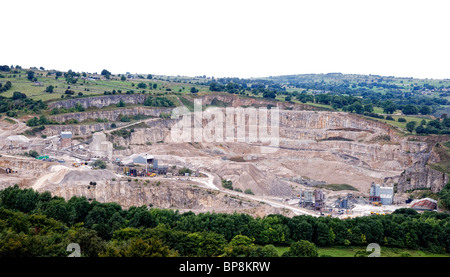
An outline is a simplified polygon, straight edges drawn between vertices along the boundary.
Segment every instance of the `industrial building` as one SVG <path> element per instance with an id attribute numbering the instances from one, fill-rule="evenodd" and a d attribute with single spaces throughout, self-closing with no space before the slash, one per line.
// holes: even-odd
<path id="1" fill-rule="evenodd" d="M 133 158 L 133 163 L 137 164 L 141 164 L 146 165 L 153 164 L 153 163 L 155 160 L 153 156 L 152 155 L 144 154 L 142 155 L 140 155 Z"/>
<path id="2" fill-rule="evenodd" d="M 372 183 L 370 188 L 370 192 L 369 201 L 374 204 L 389 205 L 393 203 L 394 192 L 393 187 L 381 186 L 377 184 L 373 183 Z"/>
<path id="3" fill-rule="evenodd" d="M 369 201 L 372 202 L 381 202 L 380 195 L 380 185 L 378 185 L 374 183 L 372 183 L 370 188 L 370 192 Z"/>
<path id="4" fill-rule="evenodd" d="M 393 202 L 393 196 L 394 194 L 393 187 L 380 187 L 380 200 L 382 205 L 391 205 Z"/>
<path id="5" fill-rule="evenodd" d="M 309 208 L 317 210 L 322 210 L 325 206 L 325 193 L 321 190 L 317 189 L 313 191 L 312 190 L 308 190 L 304 191 L 300 190 L 300 195 L 299 206 L 305 208 Z"/>
<path id="6" fill-rule="evenodd" d="M 61 143 L 61 148 L 67 148 L 72 146 L 72 132 L 68 131 L 64 131 L 60 133 Z"/>
<path id="7" fill-rule="evenodd" d="M 91 143 L 89 147 L 89 149 L 93 157 L 105 159 L 112 160 L 113 146 L 112 142 L 108 141 L 105 133 L 101 132 L 98 132 L 93 134 L 92 142 Z"/>
<path id="8" fill-rule="evenodd" d="M 411 208 L 420 211 L 432 211 L 437 209 L 437 201 L 433 199 L 429 198 L 425 198 L 417 200 L 416 200 L 412 202 Z"/>
<path id="9" fill-rule="evenodd" d="M 316 190 L 318 189 L 314 190 L 314 196 L 315 200 L 314 207 L 316 210 L 322 210 L 323 207 L 324 209 L 325 203 L 325 195 L 322 190 Z"/>

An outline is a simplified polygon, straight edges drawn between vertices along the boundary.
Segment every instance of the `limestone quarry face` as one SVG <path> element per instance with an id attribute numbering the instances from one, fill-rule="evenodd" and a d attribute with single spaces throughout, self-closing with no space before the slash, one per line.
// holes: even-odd
<path id="1" fill-rule="evenodd" d="M 148 95 L 140 94 L 126 94 L 122 95 L 118 94 L 116 95 L 108 95 L 96 97 L 83 98 L 77 99 L 72 99 L 60 101 L 53 102 L 49 104 L 50 109 L 57 108 L 66 108 L 66 109 L 74 107 L 79 103 L 84 109 L 92 107 L 101 108 L 109 106 L 118 104 L 121 100 L 126 103 L 131 104 L 142 104 L 145 100 Z"/>
<path id="2" fill-rule="evenodd" d="M 163 113 L 170 113 L 172 109 L 161 109 L 142 107 L 136 107 L 134 108 L 129 108 L 113 110 L 103 110 L 87 112 L 71 113 L 55 115 L 50 116 L 51 119 L 58 122 L 65 122 L 69 120 L 74 119 L 80 122 L 89 120 L 102 119 L 107 120 L 113 122 L 118 120 L 120 115 L 125 116 L 125 115 L 129 116 L 142 115 L 150 117 L 159 117 Z"/>
<path id="3" fill-rule="evenodd" d="M 70 131 L 76 136 L 93 137 L 87 146 L 91 157 L 102 157 L 111 161 L 117 158 L 124 159 L 134 154 L 147 153 L 158 159 L 158 164 L 180 169 L 185 167 L 208 174 L 208 179 L 186 180 L 163 178 L 157 179 L 124 177 L 112 163 L 103 171 L 88 169 L 79 170 L 71 167 L 69 158 L 66 164 L 57 167 L 52 163 L 16 157 L 0 159 L 0 167 L 12 167 L 27 173 L 21 177 L 2 174 L 1 186 L 6 187 L 17 183 L 24 187 L 31 187 L 67 198 L 76 195 L 104 202 L 116 202 L 125 207 L 146 205 L 156 207 L 196 211 L 219 211 L 224 212 L 241 211 L 261 215 L 269 211 L 273 213 L 286 213 L 286 208 L 265 204 L 263 200 L 272 199 L 282 200 L 295 197 L 300 189 L 311 188 L 315 185 L 338 184 L 348 184 L 357 189 L 359 194 L 367 196 L 371 183 L 391 185 L 396 183 L 399 192 L 420 188 L 428 188 L 437 193 L 449 180 L 448 176 L 426 166 L 440 160 L 428 142 L 419 140 L 411 141 L 399 135 L 385 124 L 343 112 L 318 111 L 313 107 L 281 102 L 273 102 L 260 99 L 240 98 L 230 95 L 200 96 L 203 104 L 225 103 L 228 107 L 260 107 L 275 106 L 279 108 L 279 144 L 275 147 L 259 142 L 231 141 L 201 141 L 179 142 L 172 131 L 182 119 L 163 119 L 158 117 L 163 113 L 168 114 L 172 110 L 142 107 L 55 115 L 51 119 L 63 122 L 72 118 L 81 121 L 98 118 L 107 119 L 108 123 L 48 126 L 44 131 L 48 135 L 57 135 L 62 131 Z M 142 96 L 128 95 L 80 99 L 85 107 L 105 107 L 121 100 L 130 103 L 140 103 Z M 114 133 L 110 122 L 115 122 L 120 115 L 145 115 L 150 117 L 135 123 L 117 122 L 116 126 L 130 132 L 128 136 L 121 136 Z M 231 191 L 224 193 L 221 180 L 232 180 L 233 188 L 242 191 L 250 191 L 255 198 L 242 194 L 238 196 Z M 242 128 L 247 132 L 252 124 L 249 119 L 237 124 L 237 117 L 231 116 L 228 122 L 235 123 L 233 131 Z M 52 103 L 69 108 L 77 103 L 70 100 Z M 206 117 L 197 122 L 203 127 L 208 126 L 213 119 Z M 190 122 L 192 128 L 196 122 L 193 118 Z M 55 149 L 51 154 L 59 154 Z M 226 111 L 225 107 L 217 110 Z"/>
<path id="4" fill-rule="evenodd" d="M 113 144 L 109 141 L 108 141 L 105 133 L 101 132 L 98 132 L 93 134 L 92 142 L 90 144 L 89 148 L 91 153 L 93 157 L 98 158 L 103 158 L 107 159 L 111 161 L 112 160 L 113 148 Z"/>

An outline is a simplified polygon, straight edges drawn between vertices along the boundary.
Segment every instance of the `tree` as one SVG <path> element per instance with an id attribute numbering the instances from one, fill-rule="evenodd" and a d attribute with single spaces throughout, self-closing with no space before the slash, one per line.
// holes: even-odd
<path id="1" fill-rule="evenodd" d="M 33 81 L 34 77 L 34 73 L 35 75 L 34 71 L 30 71 L 32 70 L 28 71 L 27 72 L 27 78 L 29 81 Z"/>
<path id="2" fill-rule="evenodd" d="M 318 257 L 318 253 L 317 249 L 314 244 L 314 243 L 308 241 L 302 240 L 295 242 L 290 245 L 290 249 L 287 252 L 283 253 L 283 257 Z"/>
<path id="3" fill-rule="evenodd" d="M 209 90 L 212 91 L 222 91 L 224 90 L 224 86 L 219 84 L 215 82 L 211 82 L 210 85 Z"/>
<path id="4" fill-rule="evenodd" d="M 54 91 L 54 86 L 51 85 L 45 88 L 47 89 L 45 91 L 49 93 L 53 93 Z"/>
<path id="5" fill-rule="evenodd" d="M 397 105 L 392 102 L 392 101 L 389 100 L 385 102 L 383 106 L 383 111 L 386 113 L 390 114 L 394 113 L 397 109 Z"/>
<path id="6" fill-rule="evenodd" d="M 317 235 L 316 241 L 318 245 L 323 246 L 329 245 L 331 241 L 330 240 L 330 230 L 326 223 L 320 222 L 319 222 L 317 226 L 316 237 Z"/>
<path id="7" fill-rule="evenodd" d="M 406 124 L 406 129 L 411 133 L 413 132 L 416 125 L 416 122 L 415 121 L 411 121 Z"/>
<path id="8" fill-rule="evenodd" d="M 40 202 L 36 208 L 43 214 L 51 218 L 53 218 L 69 225 L 73 224 L 75 216 L 75 211 L 68 205 L 63 198 L 55 198 L 48 202 Z"/>
<path id="9" fill-rule="evenodd" d="M 96 231 L 90 229 L 84 228 L 74 228 L 73 232 L 70 232 L 66 244 L 67 245 L 70 243 L 78 243 L 80 246 L 81 257 L 98 257 L 99 253 L 100 253 L 106 250 L 106 245 L 104 241 L 98 236 Z"/>
<path id="10" fill-rule="evenodd" d="M 417 114 L 418 112 L 418 110 L 416 106 L 412 105 L 409 104 L 409 105 L 404 106 L 402 110 L 403 114 L 408 115 Z"/>
<path id="11" fill-rule="evenodd" d="M 146 84 L 142 82 L 138 84 L 137 87 L 142 89 L 146 89 L 147 88 L 147 84 Z"/>
<path id="12" fill-rule="evenodd" d="M 257 246 L 252 249 L 249 254 L 250 257 L 279 257 L 278 251 L 274 245 L 269 244 L 262 247 L 261 246 Z"/>
<path id="13" fill-rule="evenodd" d="M 446 184 L 446 185 L 439 193 L 439 203 L 438 201 L 439 207 L 443 208 L 447 210 L 450 210 L 450 182 Z"/>
<path id="14" fill-rule="evenodd" d="M 82 197 L 74 196 L 67 202 L 69 209 L 70 209 L 74 211 L 74 216 L 75 214 L 74 221 L 75 223 L 82 222 L 84 222 L 88 214 L 92 208 L 91 204 L 90 204 L 86 198 L 87 197 Z"/>
<path id="15" fill-rule="evenodd" d="M 39 153 L 38 152 L 34 150 L 30 150 L 28 153 L 28 156 L 35 158 L 39 156 Z"/>
<path id="16" fill-rule="evenodd" d="M 427 106 L 426 107 L 425 105 L 421 107 L 419 111 L 422 115 L 427 115 L 431 114 L 432 110 L 431 107 Z"/>
<path id="17" fill-rule="evenodd" d="M 191 87 L 190 92 L 193 93 L 197 93 L 199 90 L 195 87 Z"/>
<path id="18" fill-rule="evenodd" d="M 415 130 L 417 134 L 425 134 L 427 131 L 425 127 L 422 126 L 424 125 L 420 125 L 416 127 Z"/>
<path id="19" fill-rule="evenodd" d="M 146 78 L 148 79 L 152 79 L 153 78 L 151 74 L 148 74 Z"/>
<path id="20" fill-rule="evenodd" d="M 125 103 L 122 99 L 119 101 L 120 102 L 115 105 L 118 107 L 125 107 L 126 104 Z"/>
<path id="21" fill-rule="evenodd" d="M 222 186 L 227 189 L 232 190 L 233 190 L 232 182 L 233 181 L 229 180 L 222 179 Z"/>
<path id="22" fill-rule="evenodd" d="M 101 75 L 104 76 L 105 76 L 105 78 L 109 80 L 111 75 L 111 72 L 107 71 L 109 70 L 104 69 L 101 71 Z"/>
<path id="23" fill-rule="evenodd" d="M 276 97 L 276 93 L 273 91 L 264 91 L 263 93 L 263 97 L 265 98 L 274 99 Z"/>
<path id="24" fill-rule="evenodd" d="M 126 81 L 126 77 L 123 75 L 122 74 L 120 80 L 122 81 Z"/>
<path id="25" fill-rule="evenodd" d="M 25 99 L 27 98 L 26 94 L 16 91 L 13 94 L 12 99 L 15 100 Z"/>
<path id="26" fill-rule="evenodd" d="M 357 102 L 351 105 L 352 107 L 353 105 L 353 111 L 354 109 L 357 114 L 362 114 L 364 111 L 364 107 L 360 104 L 362 103 Z"/>
<path id="27" fill-rule="evenodd" d="M 299 217 L 295 217 L 293 218 L 292 218 L 289 225 L 291 236 L 292 239 L 296 241 L 301 240 L 313 241 L 312 240 L 313 233 L 313 229 L 312 225 L 305 220 L 303 220 Z"/>
<path id="28" fill-rule="evenodd" d="M 374 109 L 372 104 L 368 104 L 364 105 L 364 111 L 367 112 L 371 113 L 375 110 Z"/>
<path id="29" fill-rule="evenodd" d="M 254 240 L 246 236 L 242 235 L 236 235 L 230 242 L 226 248 L 225 246 L 224 252 L 225 250 L 225 255 L 223 256 L 230 257 L 243 257 L 248 256 L 255 246 L 253 243 Z"/>
<path id="30" fill-rule="evenodd" d="M 106 165 L 105 161 L 101 160 L 102 159 L 97 159 L 93 164 L 94 167 L 102 169 L 105 169 L 107 165 Z"/>
<path id="31" fill-rule="evenodd" d="M 148 242 L 140 238 L 133 238 L 128 246 L 123 253 L 123 257 L 174 257 L 179 256 L 177 252 L 170 249 L 165 245 L 160 240 L 155 238 L 151 238 Z"/>

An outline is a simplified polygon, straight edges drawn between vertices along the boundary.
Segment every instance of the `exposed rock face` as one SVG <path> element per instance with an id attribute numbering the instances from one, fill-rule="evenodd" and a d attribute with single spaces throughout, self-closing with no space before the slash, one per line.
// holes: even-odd
<path id="1" fill-rule="evenodd" d="M 239 97 L 239 96 L 233 94 L 223 93 L 224 94 L 206 95 L 197 98 L 202 100 L 202 105 L 211 105 L 214 99 L 221 101 L 232 107 L 266 107 L 269 105 L 278 107 L 281 109 L 306 110 L 323 110 L 323 109 L 309 105 L 303 104 L 275 101 L 277 100 L 260 99 Z"/>
<path id="2" fill-rule="evenodd" d="M 141 107 L 137 107 L 133 108 L 129 108 L 113 110 L 103 111 L 82 112 L 78 113 L 71 113 L 54 115 L 49 118 L 58 122 L 64 122 L 71 119 L 75 119 L 81 122 L 87 120 L 98 119 L 96 118 L 102 119 L 106 119 L 109 121 L 117 121 L 120 114 L 121 115 L 126 115 L 131 116 L 138 115 L 142 115 L 154 117 L 159 117 L 163 113 L 169 113 L 173 110 L 168 108 L 162 109 L 151 108 Z"/>
<path id="3" fill-rule="evenodd" d="M 280 124 L 279 128 L 280 148 L 295 150 L 298 154 L 296 158 L 300 167 L 290 166 L 291 170 L 304 174 L 315 173 L 308 171 L 302 171 L 301 165 L 307 162 L 318 165 L 335 166 L 336 170 L 345 164 L 345 170 L 354 169 L 363 175 L 367 174 L 381 180 L 391 177 L 398 178 L 398 187 L 401 191 L 417 188 L 429 187 L 434 191 L 439 191 L 448 180 L 448 176 L 439 172 L 426 167 L 426 162 L 431 163 L 430 156 L 433 150 L 425 141 L 410 141 L 397 135 L 388 125 L 372 120 L 368 120 L 353 114 L 323 111 L 314 111 L 319 109 L 308 105 L 301 105 L 262 99 L 244 98 L 229 94 L 199 96 L 203 105 L 211 105 L 220 101 L 229 107 L 257 107 L 278 106 L 280 110 Z M 159 141 L 172 142 L 171 130 L 176 120 L 154 120 L 149 128 L 135 130 L 128 139 L 116 136 L 110 140 L 119 145 L 126 146 L 133 145 L 141 148 L 149 142 L 154 143 Z M 93 112 L 65 114 L 52 116 L 52 119 L 62 122 L 69 119 L 75 119 L 82 121 L 88 119 L 105 118 L 111 121 L 117 120 L 119 114 L 126 115 L 142 114 L 157 117 L 163 112 L 168 114 L 173 109 L 156 109 L 139 107 L 140 108 Z M 125 103 L 140 103 L 145 100 L 145 95 L 115 95 L 95 98 L 86 98 L 86 107 L 91 106 L 101 107 L 117 103 L 122 99 Z M 93 127 L 74 127 L 74 134 L 78 132 L 85 134 L 109 126 L 106 124 Z M 75 106 L 77 98 L 58 102 L 65 107 Z M 290 164 L 291 159 L 281 161 L 286 164 Z M 209 122 L 205 120 L 201 123 L 205 125 Z M 333 180 L 328 177 L 328 182 Z"/>
<path id="4" fill-rule="evenodd" d="M 9 168 L 15 172 L 8 174 L 3 170 L 0 170 L 0 190 L 16 184 L 26 187 L 33 183 L 40 174 L 51 166 L 56 164 L 50 162 L 42 161 L 31 158 L 20 158 L 0 157 L 0 169 L 4 169 Z"/>
<path id="5" fill-rule="evenodd" d="M 386 177 L 399 176 L 401 172 L 414 166 L 414 173 L 420 168 L 424 170 L 415 177 L 404 177 L 415 179 L 414 186 L 419 187 L 435 187 L 439 189 L 445 184 L 446 176 L 440 177 L 439 173 L 429 169 L 425 169 L 425 164 L 432 150 L 427 142 L 417 141 L 409 141 L 404 138 L 399 137 L 386 125 L 376 121 L 367 120 L 351 114 L 335 112 L 299 111 L 280 111 L 280 123 L 279 128 L 280 148 L 297 151 L 298 159 L 306 161 L 317 162 L 322 160 L 322 166 L 328 163 L 338 168 L 339 163 L 348 167 L 352 167 L 375 178 L 373 181 L 381 182 Z M 150 128 L 138 129 L 128 138 L 115 137 L 113 141 L 119 145 L 143 145 L 149 142 L 166 141 L 171 142 L 171 129 L 176 121 L 172 120 L 153 120 Z M 249 174 L 245 169 L 241 174 L 237 174 L 233 181 L 239 182 L 245 180 L 253 182 L 245 176 Z M 276 159 L 282 159 L 285 164 L 292 164 L 292 158 L 287 159 L 283 158 L 283 154 L 275 154 Z M 318 179 L 333 182 L 333 176 L 327 176 L 327 179 Z M 202 120 L 203 127 L 210 122 Z M 290 170 L 298 170 L 294 165 Z M 255 192 L 258 193 L 258 188 L 255 184 Z M 311 178 L 318 177 L 313 174 Z M 224 176 L 229 175 L 224 172 Z"/>
<path id="6" fill-rule="evenodd" d="M 218 211 L 230 209 L 236 210 L 240 210 L 258 206 L 256 202 L 255 203 L 229 196 L 225 194 L 214 191 L 198 188 L 182 182 L 173 183 L 169 181 L 162 181 L 158 183 L 154 181 L 147 183 L 141 180 L 139 182 L 123 180 L 111 181 L 113 180 L 99 180 L 95 186 L 89 184 L 88 180 L 73 181 L 67 182 L 64 180 L 59 184 L 55 184 L 47 186 L 42 190 L 50 190 L 54 194 L 69 199 L 73 196 L 84 196 L 89 199 L 94 199 L 100 202 L 114 202 L 119 203 L 123 208 L 127 209 L 133 206 L 151 206 L 161 208 L 172 208 L 192 210 L 196 211 L 207 210 L 211 211 L 214 210 Z"/>
<path id="7" fill-rule="evenodd" d="M 70 131 L 75 136 L 91 135 L 94 132 L 96 132 L 110 129 L 112 123 L 95 123 L 97 124 L 83 125 L 49 125 L 41 132 L 47 136 L 51 136 L 58 135 L 63 131 Z M 114 124 L 118 127 L 127 124 L 127 123 L 118 122 Z"/>
<path id="8" fill-rule="evenodd" d="M 133 128 L 134 130 L 128 138 L 124 138 L 119 136 L 109 136 L 109 138 L 114 144 L 119 145 L 125 146 L 132 145 L 143 145 L 149 143 L 155 143 L 160 141 L 164 141 L 167 136 L 169 135 L 171 126 L 174 124 L 174 120 L 165 119 L 151 120 L 144 121 L 148 128 Z"/>
<path id="9" fill-rule="evenodd" d="M 49 108 L 70 108 L 75 107 L 78 102 L 85 108 L 94 107 L 101 108 L 117 104 L 122 100 L 124 103 L 131 104 L 142 104 L 149 95 L 147 94 L 118 94 L 114 95 L 106 95 L 95 97 L 81 98 L 64 100 L 53 102 L 49 104 Z M 256 106 L 267 107 L 267 105 L 279 106 L 282 109 L 291 108 L 295 110 L 320 110 L 322 109 L 309 105 L 288 103 L 286 102 L 281 102 L 273 100 L 248 98 L 243 98 L 232 94 L 224 93 L 222 94 L 208 95 L 197 97 L 203 101 L 203 105 L 208 104 L 209 106 L 214 99 L 221 101 L 233 107 L 244 106 Z"/>
<path id="10" fill-rule="evenodd" d="M 115 95 L 108 95 L 96 97 L 81 98 L 65 100 L 53 102 L 49 104 L 49 109 L 58 108 L 66 108 L 66 109 L 70 108 L 75 107 L 77 103 L 81 104 L 85 108 L 94 107 L 101 108 L 112 105 L 118 104 L 121 100 L 126 103 L 131 104 L 142 104 L 148 96 L 148 94 L 119 94 Z"/>
<path id="11" fill-rule="evenodd" d="M 89 147 L 93 157 L 104 158 L 108 158 L 106 159 L 112 160 L 113 145 L 109 140 L 108 142 L 106 136 L 107 135 L 102 132 L 96 132 L 98 133 L 94 133 L 92 142 L 90 143 Z"/>
<path id="12" fill-rule="evenodd" d="M 422 159 L 418 160 L 414 165 L 405 169 L 402 173 L 398 181 L 397 189 L 402 192 L 418 189 L 429 188 L 432 192 L 436 193 L 440 191 L 449 181 L 449 176 L 444 173 L 430 168 L 426 165 L 427 163 L 431 164 L 439 161 L 439 157 L 433 152 L 422 153 Z"/>

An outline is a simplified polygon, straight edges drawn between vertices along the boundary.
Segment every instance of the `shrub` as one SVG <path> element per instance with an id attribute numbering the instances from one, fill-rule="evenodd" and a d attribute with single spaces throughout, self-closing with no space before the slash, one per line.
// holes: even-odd
<path id="1" fill-rule="evenodd" d="M 232 183 L 232 181 L 230 180 L 226 180 L 222 179 L 222 186 L 227 189 L 232 190 L 233 190 Z"/>
<path id="2" fill-rule="evenodd" d="M 290 248 L 287 252 L 283 253 L 283 257 L 318 257 L 318 252 L 316 246 L 311 242 L 305 240 L 301 240 L 291 244 Z"/>
<path id="3" fill-rule="evenodd" d="M 243 192 L 246 194 L 254 195 L 254 194 L 251 189 L 247 189 Z"/>

